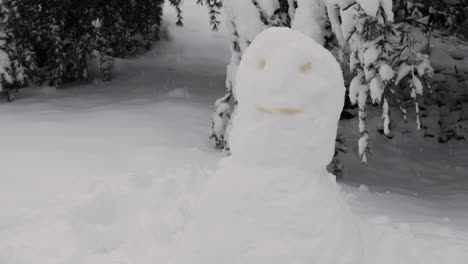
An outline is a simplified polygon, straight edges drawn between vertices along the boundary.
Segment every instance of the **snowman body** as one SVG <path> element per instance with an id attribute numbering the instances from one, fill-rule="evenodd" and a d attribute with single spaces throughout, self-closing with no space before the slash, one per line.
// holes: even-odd
<path id="1" fill-rule="evenodd" d="M 362 264 L 362 251 L 359 231 L 352 214 L 342 199 L 333 176 L 325 170 L 333 155 L 338 120 L 344 101 L 344 90 L 342 73 L 338 64 L 330 53 L 306 36 L 288 29 L 272 28 L 260 34 L 245 53 L 238 71 L 236 93 L 239 103 L 238 110 L 234 118 L 230 141 L 232 156 L 222 161 L 218 169 L 194 209 L 193 217 L 184 234 L 177 264 Z"/>

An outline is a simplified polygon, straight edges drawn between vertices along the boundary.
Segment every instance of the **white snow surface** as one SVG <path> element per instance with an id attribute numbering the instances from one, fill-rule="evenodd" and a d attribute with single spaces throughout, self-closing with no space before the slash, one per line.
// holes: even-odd
<path id="1" fill-rule="evenodd" d="M 185 28 L 176 28 L 173 9 L 168 10 L 169 23 L 167 40 L 157 44 L 152 52 L 134 59 L 118 61 L 115 81 L 108 83 L 77 84 L 57 89 L 43 88 L 28 89 L 21 92 L 20 99 L 12 104 L 0 102 L 0 181 L 0 263 L 11 264 L 122 264 L 171 263 L 177 255 L 175 244 L 194 215 L 194 204 L 206 194 L 219 161 L 224 156 L 213 149 L 207 135 L 214 100 L 224 93 L 225 67 L 229 60 L 229 38 L 223 28 L 218 34 L 210 32 L 205 8 L 195 7 L 191 1 L 185 1 Z M 347 175 L 339 185 L 359 222 L 367 264 L 441 264 L 468 264 L 468 180 L 466 176 L 468 151 L 466 143 L 454 142 L 443 145 L 426 141 L 415 133 L 396 134 L 390 143 L 376 133 L 371 133 L 373 152 L 368 168 L 360 165 L 356 146 L 344 158 Z M 339 124 L 349 142 L 355 142 L 359 136 L 354 119 Z M 255 184 L 263 177 L 239 178 L 239 182 L 246 181 L 253 188 L 263 187 Z M 381 113 L 370 112 L 369 119 L 381 119 Z M 361 185 L 367 186 L 367 191 L 359 191 Z M 342 248 L 335 248 L 335 254 L 341 254 Z M 289 211 L 287 201 L 283 207 Z"/>

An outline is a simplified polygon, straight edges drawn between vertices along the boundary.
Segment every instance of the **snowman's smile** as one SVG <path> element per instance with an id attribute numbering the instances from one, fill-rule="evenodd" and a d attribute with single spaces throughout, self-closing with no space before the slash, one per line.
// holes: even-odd
<path id="1" fill-rule="evenodd" d="M 286 116 L 291 116 L 298 115 L 304 113 L 304 109 L 302 108 L 285 107 L 273 108 L 269 108 L 261 106 L 257 106 L 256 108 L 257 112 L 271 114 L 276 114 Z"/>

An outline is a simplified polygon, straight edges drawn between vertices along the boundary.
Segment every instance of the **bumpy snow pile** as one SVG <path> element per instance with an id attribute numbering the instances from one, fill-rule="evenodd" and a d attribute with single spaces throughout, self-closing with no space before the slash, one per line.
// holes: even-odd
<path id="1" fill-rule="evenodd" d="M 177 252 L 181 255 L 176 264 L 272 264 L 279 263 L 354 264 L 363 263 L 362 243 L 358 226 L 348 208 L 342 200 L 333 177 L 325 171 L 333 155 L 338 120 L 342 108 L 345 89 L 340 67 L 331 54 L 305 35 L 286 28 L 271 28 L 260 34 L 245 53 L 237 75 L 239 108 L 234 120 L 231 141 L 232 157 L 224 160 L 194 210 L 194 219 L 190 222 L 182 239 L 182 248 Z"/>

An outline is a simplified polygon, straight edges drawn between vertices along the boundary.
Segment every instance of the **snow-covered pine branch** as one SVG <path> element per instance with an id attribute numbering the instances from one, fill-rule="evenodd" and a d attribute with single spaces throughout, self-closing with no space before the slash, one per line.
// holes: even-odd
<path id="1" fill-rule="evenodd" d="M 202 5 L 206 5 L 208 8 L 209 17 L 211 26 L 214 31 L 218 31 L 220 23 L 219 16 L 221 12 L 221 8 L 223 7 L 223 3 L 222 0 L 197 0 L 197 4 Z"/>
<path id="2" fill-rule="evenodd" d="M 183 26 L 183 21 L 182 10 L 181 6 L 183 2 L 183 0 L 169 0 L 170 5 L 176 10 L 177 22 L 175 23 L 179 26 Z"/>
<path id="3" fill-rule="evenodd" d="M 393 49 L 391 39 L 393 32 L 392 26 L 393 20 L 393 12 L 387 6 L 392 4 L 385 1 L 369 3 L 365 1 L 359 1 L 340 12 L 343 22 L 341 27 L 344 39 L 346 39 L 351 51 L 350 60 L 350 69 L 355 75 L 350 87 L 349 92 L 350 99 L 353 104 L 358 104 L 359 108 L 359 129 L 361 136 L 358 146 L 362 162 L 367 165 L 368 158 L 367 156 L 370 151 L 369 142 L 369 136 L 367 126 L 367 102 L 369 96 L 373 104 L 382 104 L 383 108 L 383 114 L 382 116 L 385 136 L 390 136 L 390 120 L 388 102 L 385 91 L 392 83 L 394 72 L 391 66 L 391 56 Z"/>
<path id="4" fill-rule="evenodd" d="M 404 116 L 407 113 L 404 98 L 409 98 L 413 101 L 415 108 L 417 129 L 421 128 L 418 99 L 423 93 L 424 87 L 429 87 L 433 70 L 430 64 L 429 57 L 418 52 L 415 48 L 416 43 L 412 35 L 412 28 L 397 16 L 395 20 L 391 7 L 391 1 L 381 1 L 377 9 L 374 5 L 362 5 L 362 0 L 360 4 L 356 4 L 341 13 L 342 17 L 352 18 L 354 27 L 342 26 L 342 30 L 351 50 L 350 68 L 357 75 L 350 86 L 350 100 L 356 104 L 356 98 L 360 98 L 359 104 L 359 117 L 361 137 L 359 144 L 359 151 L 363 163 L 367 163 L 367 154 L 369 150 L 369 137 L 366 125 L 366 110 L 367 94 L 370 98 L 372 103 L 380 105 L 382 109 L 382 131 L 387 137 L 391 137 L 390 104 L 401 109 L 405 109 Z M 405 86 L 409 86 L 409 93 Z M 405 79 L 405 83 L 400 82 Z"/>
<path id="5" fill-rule="evenodd" d="M 229 121 L 236 107 L 235 84 L 234 77 L 243 52 L 258 33 L 271 26 L 289 26 L 308 35 L 319 43 L 331 49 L 338 47 L 340 51 L 338 55 L 340 59 L 344 58 L 343 54 L 348 53 L 350 70 L 355 76 L 349 88 L 350 101 L 359 106 L 359 129 L 361 136 L 359 143 L 359 152 L 363 163 L 367 163 L 370 142 L 367 126 L 367 103 L 371 102 L 380 106 L 382 110 L 382 131 L 386 136 L 391 137 L 391 111 L 393 107 L 406 110 L 406 97 L 411 96 L 418 114 L 417 97 L 421 95 L 424 88 L 428 86 L 432 70 L 428 57 L 417 52 L 413 47 L 411 36 L 411 25 L 401 19 L 401 15 L 394 15 L 393 10 L 398 5 L 391 0 L 232 0 L 223 0 L 233 41 L 233 55 L 228 70 L 226 86 L 227 90 L 226 96 L 218 100 L 215 107 L 211 137 L 218 148 L 228 150 Z M 409 84 L 412 88 L 410 94 L 405 94 L 407 90 L 404 86 Z M 416 70 L 406 71 L 406 65 L 413 69 L 421 68 L 420 73 Z"/>

